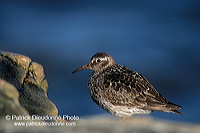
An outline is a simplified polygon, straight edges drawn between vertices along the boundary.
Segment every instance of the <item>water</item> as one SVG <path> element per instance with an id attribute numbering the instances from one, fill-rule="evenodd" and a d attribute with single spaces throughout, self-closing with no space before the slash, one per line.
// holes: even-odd
<path id="1" fill-rule="evenodd" d="M 88 70 L 72 75 L 71 72 L 77 68 L 87 63 L 94 53 L 102 51 L 106 52 L 113 56 L 118 63 L 126 66 L 139 72 L 147 78 L 161 94 L 171 101 L 182 106 L 181 111 L 184 115 L 177 115 L 169 113 L 157 112 L 152 113 L 151 115 L 160 118 L 164 118 L 174 120 L 200 123 L 200 110 L 199 99 L 200 89 L 199 85 L 200 65 L 200 26 L 199 1 L 180 0 L 166 1 L 124 1 L 95 1 L 90 0 L 86 1 L 67 1 L 63 2 L 51 1 L 31 1 L 0 1 L 0 49 L 3 50 L 23 54 L 28 56 L 34 61 L 43 65 L 45 69 L 45 73 L 49 84 L 49 90 L 48 94 L 50 98 L 57 106 L 61 115 L 75 115 L 82 116 L 107 113 L 93 103 L 87 92 L 87 81 L 90 71 Z"/>

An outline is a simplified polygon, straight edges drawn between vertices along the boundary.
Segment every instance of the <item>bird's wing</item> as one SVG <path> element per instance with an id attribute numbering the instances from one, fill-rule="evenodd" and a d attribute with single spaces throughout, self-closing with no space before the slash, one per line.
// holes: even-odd
<path id="1" fill-rule="evenodd" d="M 105 75 L 104 76 L 104 81 L 103 79 L 104 88 L 102 89 L 105 89 L 102 94 L 105 99 L 110 102 L 114 105 L 124 106 L 135 107 L 150 110 L 163 110 L 169 107 L 165 106 L 170 105 L 172 104 L 158 92 L 155 89 L 147 80 L 146 78 L 136 72 L 129 69 L 123 69 L 123 72 L 111 72 Z M 177 107 L 174 103 L 174 106 L 170 107 L 171 108 L 177 109 Z"/>

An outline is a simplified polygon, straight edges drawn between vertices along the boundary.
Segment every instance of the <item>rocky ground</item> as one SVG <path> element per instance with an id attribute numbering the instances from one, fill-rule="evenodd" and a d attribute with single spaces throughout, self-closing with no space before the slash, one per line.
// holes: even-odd
<path id="1" fill-rule="evenodd" d="M 5 133 L 16 132 L 49 132 L 69 132 L 80 133 L 78 132 L 87 133 L 98 133 L 102 132 L 107 133 L 132 133 L 130 132 L 139 133 L 200 133 L 200 125 L 194 124 L 169 121 L 156 119 L 146 116 L 136 117 L 123 121 L 117 119 L 113 117 L 100 115 L 101 116 L 94 116 L 67 121 L 62 119 L 63 120 L 33 120 L 28 117 L 36 115 L 41 116 L 53 116 L 57 117 L 59 114 L 55 104 L 49 99 L 47 94 L 48 90 L 48 85 L 44 72 L 43 68 L 39 63 L 33 62 L 30 58 L 23 55 L 12 53 L 0 51 L 0 133 L 7 132 Z M 12 116 L 25 116 L 29 119 L 25 121 L 22 117 L 16 118 L 12 118 Z M 22 123 L 22 125 L 16 125 L 16 123 Z M 55 123 L 59 124 L 61 125 L 55 125 Z"/>
<path id="2" fill-rule="evenodd" d="M 80 120 L 74 121 L 70 121 L 68 125 L 69 126 L 55 126 L 51 127 L 45 126 L 27 126 L 29 127 L 21 126 L 15 126 L 13 125 L 14 121 L 2 120 L 0 122 L 1 127 L 0 128 L 0 132 L 7 132 L 5 133 L 12 132 L 20 132 L 20 133 L 24 132 L 28 133 L 33 132 L 42 132 L 51 133 L 58 132 L 65 133 L 63 132 L 76 133 L 107 133 L 200 133 L 200 125 L 187 123 L 182 123 L 170 121 L 156 119 L 145 116 L 135 117 L 125 121 L 121 121 L 113 117 L 105 116 L 106 115 L 101 115 L 99 116 L 93 116 L 86 118 L 81 118 Z"/>

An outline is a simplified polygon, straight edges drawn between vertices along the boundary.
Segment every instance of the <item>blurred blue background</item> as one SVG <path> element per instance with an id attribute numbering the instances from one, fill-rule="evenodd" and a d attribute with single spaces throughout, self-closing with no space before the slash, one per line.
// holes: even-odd
<path id="1" fill-rule="evenodd" d="M 57 106 L 60 114 L 84 116 L 107 113 L 95 104 L 88 95 L 87 86 L 87 81 L 91 71 L 89 70 L 83 71 L 73 75 L 71 73 L 72 71 L 88 62 L 93 54 L 100 51 L 108 53 L 113 56 L 118 63 L 137 71 L 146 77 L 154 86 L 158 91 L 171 101 L 182 106 L 181 111 L 183 115 L 159 112 L 153 112 L 151 115 L 158 118 L 164 118 L 173 120 L 200 123 L 200 106 L 199 102 L 200 92 L 200 68 L 200 15 L 199 0 L 172 0 L 164 1 L 156 0 L 152 1 L 146 0 L 113 0 L 59 1 L 54 0 L 44 1 L 37 1 L 0 0 L 0 49 L 6 51 L 19 53 L 28 56 L 34 61 L 43 65 L 45 69 L 45 73 L 49 84 L 49 90 L 48 94 L 50 98 Z"/>

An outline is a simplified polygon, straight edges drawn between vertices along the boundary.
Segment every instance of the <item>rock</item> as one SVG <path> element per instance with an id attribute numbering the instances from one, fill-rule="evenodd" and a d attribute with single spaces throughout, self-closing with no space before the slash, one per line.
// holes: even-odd
<path id="1" fill-rule="evenodd" d="M 28 111 L 30 115 L 58 115 L 58 111 L 54 103 L 47 97 L 48 85 L 47 81 L 45 78 L 43 67 L 39 64 L 35 62 L 33 62 L 30 58 L 23 55 L 12 53 L 0 51 L 0 78 L 4 79 L 5 80 L 14 85 L 17 89 L 19 93 L 19 101 L 22 106 Z"/>
<path id="2" fill-rule="evenodd" d="M 0 116 L 11 115 L 27 115 L 29 114 L 27 110 L 23 107 L 20 105 L 19 101 L 18 97 L 19 99 L 19 94 L 15 87 L 11 84 L 7 82 L 4 80 L 0 79 Z"/>
<path id="3" fill-rule="evenodd" d="M 189 123 L 179 122 L 169 121 L 157 119 L 147 116 L 136 116 L 124 121 L 122 121 L 113 117 L 111 117 L 103 115 L 97 115 L 99 116 L 94 116 L 86 118 L 81 118 L 81 120 L 68 122 L 66 126 L 27 126 L 29 127 L 23 126 L 14 126 L 13 123 L 16 122 L 22 122 L 20 121 L 0 121 L 0 131 L 5 132 L 24 132 L 29 133 L 33 132 L 53 133 L 55 132 L 64 133 L 68 132 L 73 133 L 105 133 L 199 133 L 200 131 L 200 126 L 199 124 Z M 28 122 L 26 121 L 22 121 L 23 124 L 23 122 Z"/>

